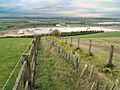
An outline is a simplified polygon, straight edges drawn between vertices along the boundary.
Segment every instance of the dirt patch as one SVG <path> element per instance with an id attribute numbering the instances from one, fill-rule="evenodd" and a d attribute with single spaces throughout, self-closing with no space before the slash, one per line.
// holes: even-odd
<path id="1" fill-rule="evenodd" d="M 0 31 L 0 36 L 13 35 L 17 35 L 18 30 L 8 30 L 4 31 Z"/>

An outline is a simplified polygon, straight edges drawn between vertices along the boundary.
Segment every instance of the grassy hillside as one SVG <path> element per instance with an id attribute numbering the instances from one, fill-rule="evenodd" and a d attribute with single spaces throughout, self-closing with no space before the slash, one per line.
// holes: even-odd
<path id="1" fill-rule="evenodd" d="M 72 88 L 73 87 L 73 83 L 71 79 L 73 79 L 72 76 L 73 74 L 74 76 L 74 71 L 72 67 L 72 65 L 65 65 L 67 64 L 63 62 L 65 62 L 64 59 L 59 56 L 58 53 L 55 53 L 55 48 L 49 44 L 45 42 L 40 46 L 39 54 L 36 67 L 35 74 L 36 72 L 35 77 L 35 85 L 34 90 L 68 90 L 68 88 Z"/>
<path id="2" fill-rule="evenodd" d="M 1 90 L 1 89 L 5 83 L 9 76 L 11 72 L 15 66 L 19 59 L 22 53 L 26 48 L 32 39 L 30 38 L 0 38 L 0 90 Z M 20 63 L 17 68 L 17 69 L 14 74 L 14 75 L 8 84 L 7 88 L 4 90 L 12 90 L 12 86 L 14 85 L 15 79 L 18 74 L 17 74 L 19 70 L 21 63 Z"/>
<path id="3" fill-rule="evenodd" d="M 95 58 L 91 60 L 90 58 L 90 60 L 85 58 L 83 58 L 83 60 L 89 63 L 93 64 L 97 67 L 99 71 L 105 74 L 107 78 L 114 80 L 119 79 L 120 81 L 120 66 L 119 62 L 120 54 L 119 56 L 120 52 L 120 33 L 118 32 L 105 32 L 107 33 L 102 33 L 87 35 L 75 36 L 75 38 L 73 37 L 72 45 L 73 44 L 75 46 L 79 45 L 78 44 L 78 39 L 76 38 L 80 38 L 80 48 L 83 52 L 84 50 L 84 53 L 87 53 L 89 48 L 89 43 L 90 43 L 89 41 L 91 38 L 92 42 L 92 51 L 93 55 Z M 114 49 L 113 62 L 114 67 L 110 69 L 106 68 L 105 67 L 106 64 L 107 66 L 110 49 L 110 46 L 113 45 L 114 45 Z M 68 43 L 71 43 L 71 39 L 69 37 L 68 39 Z M 107 72 L 104 70 L 108 70 Z M 64 40 L 65 42 L 67 41 L 65 40 Z M 82 56 L 81 57 L 82 59 Z"/>
<path id="4" fill-rule="evenodd" d="M 62 57 L 55 47 L 56 46 L 51 45 L 48 41 L 42 39 L 41 42 L 39 49 L 38 60 L 37 58 L 37 63 L 35 71 L 35 83 L 34 90 L 89 90 L 94 80 L 98 80 L 98 78 L 94 72 L 94 74 L 91 79 L 90 77 L 89 79 L 88 72 L 86 72 L 82 78 L 80 77 L 81 71 L 83 67 L 84 64 L 80 61 L 80 63 L 81 63 L 78 71 L 76 71 L 75 66 L 74 68 L 73 62 L 69 57 L 68 61 L 67 59 Z M 51 36 L 51 40 L 55 40 L 56 44 L 57 43 L 63 44 L 59 39 L 52 37 Z M 69 44 L 65 44 L 64 42 L 64 49 L 73 49 L 71 45 L 70 47 Z M 101 88 L 100 90 L 102 90 Z"/>
<path id="5" fill-rule="evenodd" d="M 103 33 L 98 33 L 94 34 L 84 35 L 73 36 L 71 37 L 78 38 L 99 38 L 106 37 L 104 38 L 109 37 L 120 37 L 120 32 L 105 32 Z"/>

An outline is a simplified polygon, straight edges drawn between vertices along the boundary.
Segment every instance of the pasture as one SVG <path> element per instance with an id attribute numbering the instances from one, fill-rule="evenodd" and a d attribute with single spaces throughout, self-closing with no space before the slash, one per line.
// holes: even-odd
<path id="1" fill-rule="evenodd" d="M 29 23 L 27 20 L 24 20 L 20 19 L 22 20 L 17 19 L 19 20 L 15 19 L 1 19 L 0 22 L 0 31 L 9 30 L 9 29 L 13 30 L 17 28 L 18 26 L 20 26 L 18 27 L 23 26 Z"/>
<path id="2" fill-rule="evenodd" d="M 26 48 L 32 39 L 33 38 L 0 38 L 0 88 L 1 90 L 3 86 L 10 75 L 10 74 L 18 61 L 20 58 L 23 52 Z M 15 80 L 18 74 L 21 64 L 21 61 L 18 65 L 16 70 L 15 71 L 15 72 L 9 82 L 6 88 L 4 89 L 7 90 L 12 90 L 12 88 L 15 82 Z"/>
<path id="3" fill-rule="evenodd" d="M 81 51 L 83 51 L 81 56 L 82 60 L 88 63 L 95 65 L 95 66 L 100 72 L 105 74 L 105 78 L 110 78 L 108 79 L 114 80 L 119 79 L 120 81 L 120 62 L 119 64 L 120 56 L 120 32 L 104 32 L 106 33 L 101 33 L 86 35 L 72 36 L 72 44 L 75 46 L 79 45 L 78 44 L 78 39 L 80 39 L 80 45 L 79 43 Z M 114 67 L 109 69 L 110 68 L 104 67 L 107 65 L 109 57 L 110 49 L 111 45 L 114 45 L 113 61 L 113 63 Z M 83 55 L 83 54 L 87 53 L 89 49 L 90 41 L 91 39 L 92 41 L 92 50 L 91 48 L 93 55 L 93 56 L 89 58 L 85 57 L 82 57 L 86 55 Z M 70 43 L 71 43 L 71 38 L 68 38 L 67 42 Z M 66 39 L 63 40 L 66 42 Z"/>
<path id="4" fill-rule="evenodd" d="M 81 47 L 81 42 L 80 44 L 80 48 L 77 48 L 77 47 L 74 41 L 75 41 L 74 39 L 71 45 L 71 39 L 62 39 L 62 41 L 59 39 L 54 37 L 50 37 L 50 39 L 53 41 L 50 41 L 53 45 L 57 47 L 56 53 L 57 53 L 57 49 L 59 53 L 61 53 L 61 56 L 65 58 L 66 62 L 63 62 L 67 65 L 71 64 L 67 62 L 71 62 L 76 70 L 77 68 L 78 70 L 78 78 L 77 76 L 73 76 L 75 80 L 76 77 L 78 81 L 79 82 L 74 82 L 74 84 L 71 84 L 75 86 L 74 88 L 79 88 L 77 89 L 72 89 L 75 90 L 89 90 L 89 89 L 86 88 L 92 88 L 91 90 L 98 90 L 96 89 L 95 89 L 96 87 L 100 89 L 99 90 L 111 90 L 112 87 L 113 90 L 117 90 L 120 78 L 119 77 L 119 68 L 117 64 L 113 62 L 114 66 L 115 67 L 109 68 L 108 68 L 104 66 L 108 63 L 106 62 L 108 58 L 108 56 L 106 60 L 105 59 L 104 57 L 100 57 L 105 60 L 101 60 L 101 64 L 99 61 L 99 57 L 98 59 L 97 53 L 100 54 L 98 49 L 97 52 L 91 52 L 94 54 L 90 55 L 88 53 L 88 46 L 87 48 L 83 47 Z M 94 76 L 93 74 L 92 78 L 89 77 L 89 72 L 93 72 Z M 79 60 L 75 58 L 77 54 L 78 57 L 79 55 Z M 81 78 L 81 77 L 84 71 L 84 77 Z M 114 81 L 116 84 L 116 86 L 113 85 Z M 85 85 L 85 87 L 81 89 L 82 85 L 83 86 Z M 92 70 L 92 66 L 94 67 L 94 71 Z M 87 81 L 88 82 L 82 82 L 86 79 L 85 81 Z M 99 82 L 99 86 L 97 83 L 98 82 Z M 87 85 L 84 84 L 88 83 Z M 64 48 L 65 50 L 62 49 Z M 84 69 L 83 67 L 84 65 Z M 91 67 L 91 71 L 90 69 Z M 97 80 L 97 82 L 95 81 Z M 60 45 L 57 45 L 58 44 Z M 66 50 L 68 51 L 65 51 Z M 74 56 L 71 56 L 72 55 Z M 77 66 L 78 65 L 80 66 Z M 106 88 L 107 86 L 107 89 Z"/>
<path id="5" fill-rule="evenodd" d="M 106 32 L 102 33 L 99 33 L 86 35 L 81 35 L 73 36 L 73 38 L 105 38 L 116 37 L 120 37 L 120 32 Z"/>

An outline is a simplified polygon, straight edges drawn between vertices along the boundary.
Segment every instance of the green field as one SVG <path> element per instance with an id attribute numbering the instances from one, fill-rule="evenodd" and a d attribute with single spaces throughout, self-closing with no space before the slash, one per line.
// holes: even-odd
<path id="1" fill-rule="evenodd" d="M 72 26 L 76 26 L 87 25 L 85 24 L 89 25 L 87 24 L 93 25 L 90 23 L 88 23 L 75 19 L 76 20 L 72 19 L 59 19 L 55 18 L 57 19 L 51 18 L 52 19 L 42 18 L 37 18 L 39 19 L 31 18 L 27 19 L 29 18 L 22 18 L 14 19 L 10 18 L 8 19 L 0 19 L 0 31 L 9 30 L 14 30 L 24 28 L 28 28 L 41 27 L 56 26 L 56 24 L 60 24 L 64 26 L 68 25 Z"/>
<path id="2" fill-rule="evenodd" d="M 102 37 L 106 38 L 109 37 L 107 38 L 112 37 L 120 37 L 120 32 L 105 32 L 103 33 L 98 33 L 94 34 L 84 35 L 73 36 L 71 37 L 78 38 L 104 38 Z"/>
<path id="3" fill-rule="evenodd" d="M 23 26 L 29 23 L 27 20 L 21 20 L 23 19 L 19 20 L 15 20 L 11 19 L 6 20 L 2 19 L 1 21 L 0 19 L 0 31 L 12 29 L 15 29 L 20 26 Z"/>
<path id="4" fill-rule="evenodd" d="M 73 61 L 71 59 L 67 60 L 68 59 L 63 58 L 55 47 L 56 46 L 51 45 L 47 40 L 43 39 L 41 39 L 41 43 L 39 49 L 37 61 L 35 72 L 35 85 L 33 90 L 89 90 L 89 89 L 95 78 L 93 77 L 97 75 L 95 73 L 92 78 L 86 79 L 84 79 L 86 77 L 80 78 L 80 74 L 84 64 L 80 62 L 79 73 L 77 73 L 75 67 L 73 65 Z M 62 43 L 59 40 L 54 38 L 54 40 L 58 43 Z M 69 45 L 66 45 L 65 43 L 65 45 L 69 47 Z M 88 75 L 83 75 L 86 76 Z M 53 39 L 52 37 L 51 39 Z M 100 90 L 102 90 L 101 88 Z M 66 48 L 67 50 L 67 47 Z M 96 78 L 97 80 L 97 77 Z"/>
<path id="5" fill-rule="evenodd" d="M 0 90 L 1 90 L 1 89 L 10 75 L 11 72 L 15 66 L 19 59 L 21 55 L 28 45 L 32 39 L 33 38 L 0 38 Z M 5 90 L 12 90 L 12 88 L 15 82 L 15 80 L 18 74 L 19 69 L 20 69 L 21 64 L 20 62 L 17 68 L 17 69 L 12 77 L 9 82 Z"/>
<path id="6" fill-rule="evenodd" d="M 54 48 L 49 44 L 44 41 L 43 43 L 42 41 L 42 45 L 40 45 L 39 55 L 38 57 L 35 73 L 36 73 L 35 76 L 35 85 L 34 90 L 68 90 L 66 89 L 73 87 L 69 85 L 73 84 L 72 83 L 69 77 L 72 77 L 74 70 L 72 69 L 72 65 L 67 65 L 64 63 L 64 59 L 60 57 L 57 53 L 54 52 L 55 48 Z"/>
<path id="7" fill-rule="evenodd" d="M 102 33 L 92 34 L 86 35 L 72 36 L 73 38 L 73 42 L 72 42 L 74 46 L 77 46 L 78 38 L 80 38 L 80 48 L 83 52 L 83 54 L 88 52 L 89 44 L 89 40 L 92 40 L 92 52 L 94 56 L 94 59 L 92 56 L 92 59 L 90 59 L 86 57 L 86 58 L 82 56 L 82 55 L 81 53 L 81 57 L 85 62 L 95 65 L 96 67 L 99 71 L 100 72 L 106 75 L 103 77 L 108 78 L 114 80 L 119 79 L 120 81 L 120 66 L 119 62 L 120 56 L 120 32 L 104 32 L 106 33 Z M 110 46 L 113 45 L 114 45 L 114 49 L 113 62 L 114 67 L 109 69 L 110 68 L 104 68 L 105 66 L 106 64 L 107 66 L 109 53 L 110 51 Z M 70 43 L 71 42 L 70 38 L 68 38 L 68 42 Z M 108 70 L 106 74 L 104 70 Z"/>

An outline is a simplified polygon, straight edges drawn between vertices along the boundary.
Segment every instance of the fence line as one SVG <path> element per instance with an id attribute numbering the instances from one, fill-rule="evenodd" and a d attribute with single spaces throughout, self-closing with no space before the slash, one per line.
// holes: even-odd
<path id="1" fill-rule="evenodd" d="M 28 51 L 24 52 L 22 56 L 22 62 L 23 64 L 20 70 L 14 86 L 13 89 L 14 90 L 23 90 L 21 89 L 28 90 L 32 90 L 32 85 L 34 81 L 33 82 L 34 78 L 33 80 L 34 72 L 35 64 L 37 56 L 39 43 L 40 39 L 39 35 L 38 37 L 37 35 L 34 41 L 33 39 L 31 46 L 30 44 Z"/>
<path id="2" fill-rule="evenodd" d="M 107 65 L 110 66 L 114 65 L 113 64 L 112 62 L 113 58 L 113 53 L 115 53 L 116 49 L 115 51 L 115 46 L 114 45 L 110 45 L 109 52 L 108 50 L 109 54 L 108 57 L 108 61 Z M 93 50 L 92 50 L 94 46 L 93 43 L 95 41 L 91 40 L 88 40 L 88 50 L 87 48 L 88 52 L 88 56 L 89 54 L 90 56 L 94 54 Z M 74 38 L 77 40 L 77 48 L 80 48 L 80 39 L 78 38 L 79 39 Z M 64 42 L 64 39 L 67 41 L 67 44 L 69 40 L 70 40 L 69 44 L 70 42 L 71 44 L 71 38 L 69 39 L 67 38 L 61 38 Z M 73 42 L 73 39 L 72 40 Z"/>
<path id="3" fill-rule="evenodd" d="M 15 71 L 20 62 L 22 58 L 22 55 L 21 55 L 18 61 L 10 74 L 10 75 L 3 86 L 2 90 L 4 90 L 9 82 Z M 27 47 L 24 51 L 25 53 L 29 48 L 29 47 L 31 44 L 31 42 L 30 42 Z"/>
<path id="4" fill-rule="evenodd" d="M 77 71 L 78 71 L 78 69 L 79 68 L 80 70 L 81 67 L 79 66 L 81 66 L 79 57 L 75 54 L 72 53 L 65 50 L 62 45 L 58 45 L 57 43 L 52 40 L 48 38 L 47 39 L 50 43 L 56 47 L 56 51 L 60 53 L 59 54 L 65 59 L 68 60 L 69 59 L 73 61 L 73 68 L 74 66 Z M 87 79 L 89 77 L 92 78 L 92 75 L 96 73 L 97 76 L 99 76 L 99 74 L 98 73 L 100 72 L 96 71 L 95 73 L 95 69 L 93 65 L 91 65 L 85 64 L 85 65 L 80 72 L 77 73 L 80 73 L 81 71 L 80 77 L 78 78 L 82 78 L 82 76 L 86 76 Z M 95 80 L 91 86 L 90 89 L 92 90 L 96 89 L 94 90 L 99 90 L 101 87 L 100 81 L 96 80 Z M 114 81 L 114 83 L 110 82 L 108 87 L 109 87 L 110 90 L 117 90 L 114 88 L 119 88 L 118 84 L 117 82 L 117 86 Z M 102 90 L 105 89 L 103 90 L 108 90 L 106 88 L 108 84 L 108 82 L 107 82 L 103 84 L 102 85 Z M 112 85 L 113 86 L 110 85 L 111 83 Z M 67 41 L 66 38 L 65 40 Z M 98 79 L 99 78 L 101 77 L 98 77 Z M 76 66 L 77 67 L 78 67 L 77 69 Z M 104 81 L 106 81 L 105 79 Z"/>

